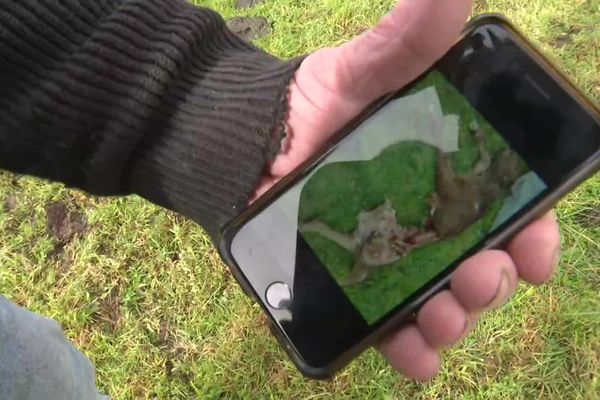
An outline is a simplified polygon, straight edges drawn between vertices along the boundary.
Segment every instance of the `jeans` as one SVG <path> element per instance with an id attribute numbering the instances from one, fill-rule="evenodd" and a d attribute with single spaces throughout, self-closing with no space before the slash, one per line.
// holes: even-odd
<path id="1" fill-rule="evenodd" d="M 109 398 L 100 395 L 95 383 L 95 370 L 91 362 L 66 339 L 59 324 L 52 320 L 37 315 L 10 302 L 0 295 L 0 400 L 105 400 Z"/>

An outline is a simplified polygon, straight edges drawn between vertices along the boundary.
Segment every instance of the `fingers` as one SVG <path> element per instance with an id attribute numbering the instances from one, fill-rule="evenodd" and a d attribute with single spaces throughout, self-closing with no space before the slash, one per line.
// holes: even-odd
<path id="1" fill-rule="evenodd" d="M 506 302 L 514 293 L 518 284 L 517 270 L 510 257 L 507 253 L 500 251 L 485 251 L 474 256 L 464 262 L 454 273 L 451 282 L 451 290 L 441 292 L 428 301 L 420 310 L 417 319 L 417 324 L 428 343 L 435 348 L 447 347 L 456 343 L 466 336 L 474 326 L 480 312 L 498 307 Z"/>
<path id="2" fill-rule="evenodd" d="M 380 346 L 381 351 L 388 361 L 391 366 L 404 375 L 412 379 L 419 380 L 427 380 L 432 378 L 439 372 L 440 364 L 439 352 L 429 345 L 420 331 L 414 324 L 412 324 L 401 329 L 383 341 Z"/>
<path id="3" fill-rule="evenodd" d="M 475 321 L 475 317 L 479 312 L 496 308 L 504 304 L 514 293 L 518 284 L 519 276 L 532 283 L 541 283 L 549 279 L 556 267 L 560 240 L 557 223 L 553 214 L 549 214 L 541 219 L 534 222 L 515 237 L 508 246 L 510 253 L 495 250 L 482 252 L 466 260 L 454 273 L 451 282 L 451 291 L 445 291 L 435 296 L 423 306 L 418 315 L 417 324 L 427 342 L 434 348 L 446 347 L 459 341 L 469 332 Z"/>
<path id="4" fill-rule="evenodd" d="M 289 147 L 274 160 L 270 168 L 270 173 L 276 176 L 284 176 L 318 149 L 327 139 L 375 100 L 386 93 L 399 89 L 422 74 L 442 56 L 458 38 L 471 9 L 471 0 L 402 0 L 377 26 L 339 48 L 329 48 L 320 50 L 306 58 L 298 70 L 290 87 L 289 100 L 290 108 L 287 122 L 289 129 Z"/>
<path id="5" fill-rule="evenodd" d="M 534 222 L 514 237 L 507 247 L 507 249 L 515 263 L 520 277 L 529 283 L 538 284 L 544 283 L 551 278 L 557 267 L 560 255 L 560 238 L 559 227 L 555 216 L 552 211 L 540 219 Z"/>
<path id="6" fill-rule="evenodd" d="M 506 302 L 514 292 L 518 282 L 517 270 L 509 255 L 502 251 L 485 251 L 474 256 L 464 262 L 453 275 L 451 282 L 451 289 L 439 293 L 428 301 L 419 311 L 416 323 L 392 335 L 379 347 L 392 366 L 409 377 L 420 380 L 432 378 L 439 367 L 439 355 L 436 349 L 451 346 L 466 336 L 474 327 L 480 313 L 485 310 L 497 307 Z"/>
<path id="7" fill-rule="evenodd" d="M 451 280 L 451 290 L 444 291 L 431 298 L 420 310 L 417 317 L 417 323 L 401 329 L 382 343 L 380 349 L 393 367 L 410 378 L 421 380 L 433 377 L 439 369 L 439 355 L 436 349 L 453 345 L 467 335 L 473 327 L 480 312 L 501 306 L 514 294 L 520 277 L 532 283 L 541 283 L 549 279 L 556 267 L 560 246 L 560 238 L 557 221 L 553 213 L 549 213 L 526 228 L 513 239 L 507 247 L 508 252 L 495 250 L 481 252 L 462 263 L 454 273 Z"/>

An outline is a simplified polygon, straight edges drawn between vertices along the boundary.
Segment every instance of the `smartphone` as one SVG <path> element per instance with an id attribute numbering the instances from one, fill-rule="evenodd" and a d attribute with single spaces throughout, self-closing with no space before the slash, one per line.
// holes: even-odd
<path id="1" fill-rule="evenodd" d="M 310 378 L 328 378 L 392 330 L 413 319 L 420 306 L 433 295 L 448 286 L 452 272 L 466 258 L 483 249 L 498 248 L 531 221 L 551 209 L 558 200 L 600 169 L 600 112 L 501 15 L 483 15 L 471 21 L 456 44 L 433 68 L 403 89 L 379 100 L 341 131 L 321 151 L 290 174 L 223 229 L 219 245 L 221 254 L 246 292 L 260 304 L 269 318 L 272 331 L 300 371 Z"/>

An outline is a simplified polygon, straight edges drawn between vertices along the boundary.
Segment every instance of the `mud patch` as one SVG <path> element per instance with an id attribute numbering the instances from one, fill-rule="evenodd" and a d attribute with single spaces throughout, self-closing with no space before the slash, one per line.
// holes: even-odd
<path id="1" fill-rule="evenodd" d="M 160 326 L 158 336 L 158 343 L 161 349 L 165 350 L 167 354 L 166 359 L 164 364 L 165 374 L 168 379 L 171 379 L 173 375 L 174 365 L 172 354 L 173 344 L 170 337 L 169 324 L 165 319 L 160 322 Z"/>
<path id="2" fill-rule="evenodd" d="M 157 341 L 157 345 L 166 353 L 167 357 L 167 361 L 172 365 L 175 361 L 182 360 L 186 358 L 186 352 L 184 348 L 178 343 L 176 338 L 172 334 L 170 325 L 168 321 L 164 319 L 160 321 L 158 336 Z"/>
<path id="3" fill-rule="evenodd" d="M 3 204 L 3 210 L 7 213 L 11 213 L 16 209 L 18 204 L 17 201 L 16 196 L 10 195 L 8 195 L 4 201 Z"/>
<path id="4" fill-rule="evenodd" d="M 237 0 L 235 5 L 237 9 L 244 9 L 253 7 L 263 2 L 265 0 Z"/>
<path id="5" fill-rule="evenodd" d="M 61 202 L 55 202 L 46 206 L 47 218 L 47 229 L 54 239 L 56 239 L 59 245 L 63 246 L 70 242 L 75 236 L 81 237 L 85 235 L 88 229 L 88 222 L 86 217 L 81 211 L 77 210 L 72 211 L 68 209 L 67 205 Z"/>
<path id="6" fill-rule="evenodd" d="M 165 354 L 164 368 L 165 376 L 170 380 L 177 380 L 189 386 L 191 378 L 182 372 L 184 371 L 177 371 L 175 367 L 177 362 L 185 357 L 180 348 L 179 350 L 175 342 L 175 338 L 171 335 L 169 323 L 167 320 L 161 320 L 158 335 L 158 345 Z"/>
<path id="7" fill-rule="evenodd" d="M 69 248 L 63 249 L 62 245 L 56 243 L 53 251 L 49 254 L 49 258 L 55 261 L 54 268 L 56 276 L 56 282 L 55 284 L 57 288 L 62 288 L 66 285 L 68 285 L 68 280 L 63 279 L 71 270 L 75 262 L 76 250 Z"/>
<path id="8" fill-rule="evenodd" d="M 569 27 L 562 33 L 552 42 L 552 46 L 557 49 L 561 49 L 567 46 L 573 42 L 574 36 L 580 33 L 583 29 L 582 27 L 576 26 Z"/>
<path id="9" fill-rule="evenodd" d="M 574 216 L 575 222 L 580 226 L 589 229 L 600 228 L 600 204 L 589 206 L 584 208 Z"/>
<path id="10" fill-rule="evenodd" d="M 98 311 L 96 317 L 99 320 L 102 331 L 109 334 L 116 332 L 119 328 L 122 319 L 121 306 L 121 288 L 117 286 L 114 286 L 105 298 L 100 301 Z"/>
<path id="11" fill-rule="evenodd" d="M 158 344 L 162 347 L 169 349 L 172 345 L 170 338 L 170 334 L 169 325 L 168 321 L 164 320 L 161 320 L 159 329 L 158 338 Z"/>
<path id="12" fill-rule="evenodd" d="M 271 33 L 271 24 L 265 17 L 234 17 L 226 21 L 226 25 L 235 35 L 246 41 L 253 41 L 264 37 Z"/>

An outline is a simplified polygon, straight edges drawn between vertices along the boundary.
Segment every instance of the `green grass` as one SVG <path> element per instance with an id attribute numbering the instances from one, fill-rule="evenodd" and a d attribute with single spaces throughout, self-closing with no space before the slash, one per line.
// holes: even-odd
<path id="1" fill-rule="evenodd" d="M 444 369 L 438 379 L 428 384 L 415 384 L 397 376 L 375 352 L 369 351 L 331 382 L 311 382 L 300 377 L 269 335 L 259 309 L 242 294 L 200 228 L 139 199 L 99 200 L 31 179 L 16 180 L 7 174 L 0 176 L 0 292 L 24 306 L 61 321 L 71 339 L 98 365 L 100 387 L 117 399 L 430 399 L 434 398 L 499 399 L 600 399 L 600 247 L 600 226 L 589 224 L 600 206 L 600 179 L 598 175 L 558 205 L 565 249 L 555 282 L 541 288 L 523 287 L 508 306 L 484 318 L 475 332 L 458 347 L 445 353 Z M 598 0 L 490 0 L 478 2 L 478 9 L 505 12 L 568 72 L 596 101 L 600 99 L 600 4 Z M 283 58 L 341 42 L 371 25 L 391 7 L 392 1 L 344 0 L 269 0 L 244 14 L 263 15 L 275 22 L 273 34 L 258 43 Z M 48 232 L 46 206 L 59 200 L 72 211 L 67 221 L 88 220 L 82 235 L 60 234 L 61 243 Z M 232 0 L 217 0 L 205 3 L 229 16 L 233 15 Z"/>

